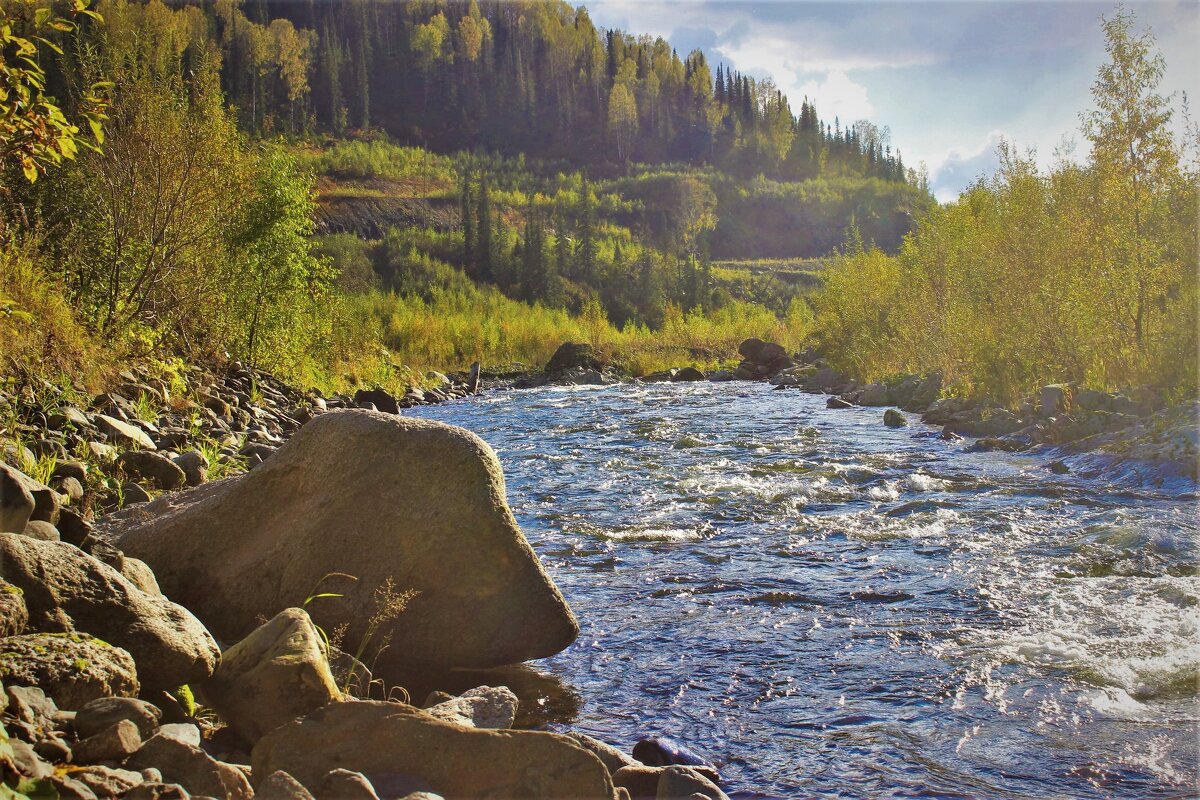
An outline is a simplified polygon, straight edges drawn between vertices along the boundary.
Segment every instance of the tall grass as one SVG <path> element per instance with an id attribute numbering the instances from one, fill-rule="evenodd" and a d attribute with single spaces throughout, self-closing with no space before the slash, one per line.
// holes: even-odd
<path id="1" fill-rule="evenodd" d="M 542 366 L 565 340 L 592 343 L 609 361 L 637 375 L 665 368 L 689 365 L 711 368 L 737 360 L 737 346 L 743 339 L 754 336 L 779 342 L 790 349 L 799 349 L 810 331 L 810 319 L 800 313 L 781 319 L 761 306 L 735 301 L 710 313 L 684 313 L 676 306 L 669 306 L 664 324 L 659 331 L 631 323 L 620 329 L 611 324 L 598 304 L 592 303 L 579 314 L 513 300 L 493 288 L 434 289 L 425 296 L 374 292 L 353 298 L 354 315 L 376 320 L 382 341 L 398 361 L 415 368 L 461 369 L 476 361 L 488 366 L 520 364 L 534 368 Z"/>

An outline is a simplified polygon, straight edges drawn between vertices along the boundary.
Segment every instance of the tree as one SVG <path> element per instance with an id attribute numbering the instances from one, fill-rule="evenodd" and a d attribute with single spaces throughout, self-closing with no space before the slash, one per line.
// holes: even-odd
<path id="1" fill-rule="evenodd" d="M 314 228 L 315 193 L 311 181 L 300 175 L 295 158 L 284 151 L 272 150 L 260 158 L 253 181 L 253 194 L 243 210 L 231 239 L 235 256 L 230 260 L 235 265 L 225 294 L 232 304 L 232 318 L 240 333 L 235 339 L 249 364 L 257 366 L 264 351 L 276 362 L 290 355 L 296 336 L 308 326 L 296 316 L 313 311 L 304 301 L 319 298 L 329 287 L 333 276 L 326 263 L 312 256 L 308 242 Z"/>
<path id="2" fill-rule="evenodd" d="M 1154 233 L 1162 228 L 1166 191 L 1178 170 L 1178 156 L 1168 125 L 1172 115 L 1169 99 L 1157 93 L 1166 66 L 1162 54 L 1154 50 L 1154 41 L 1150 33 L 1133 34 L 1133 15 L 1119 10 L 1113 17 L 1102 20 L 1109 62 L 1101 67 L 1092 91 L 1097 108 L 1083 117 L 1084 132 L 1092 145 L 1092 158 L 1099 199 L 1097 231 L 1105 245 L 1106 278 L 1118 325 L 1130 327 L 1136 349 L 1144 347 L 1152 305 L 1166 290 L 1171 265 L 1163 260 Z"/>
<path id="3" fill-rule="evenodd" d="M 69 6 L 70 19 L 58 16 L 49 7 L 27 1 L 0 5 L 0 164 L 19 163 L 25 178 L 32 183 L 51 167 L 76 157 L 81 147 L 94 148 L 103 142 L 103 123 L 108 102 L 104 94 L 110 85 L 96 82 L 79 101 L 76 115 L 90 130 L 90 137 L 81 134 L 79 125 L 69 121 L 55 98 L 46 93 L 46 73 L 39 60 L 39 45 L 61 55 L 63 50 L 48 38 L 53 32 L 70 33 L 76 30 L 75 17 L 100 21 L 100 15 L 88 9 L 91 0 L 72 0 Z"/>
<path id="4" fill-rule="evenodd" d="M 608 124 L 617 146 L 618 157 L 623 163 L 630 159 L 632 143 L 639 127 L 637 104 L 633 94 L 622 82 L 613 86 L 609 98 Z"/>

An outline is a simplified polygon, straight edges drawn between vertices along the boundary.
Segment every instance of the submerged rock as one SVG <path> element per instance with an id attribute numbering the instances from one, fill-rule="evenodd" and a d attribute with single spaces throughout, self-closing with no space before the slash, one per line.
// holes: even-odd
<path id="1" fill-rule="evenodd" d="M 165 594 L 185 604 L 225 640 L 239 640 L 253 628 L 254 620 L 303 603 L 331 573 L 345 573 L 357 579 L 334 584 L 344 598 L 326 598 L 312 614 L 327 631 L 346 624 L 345 641 L 359 643 L 367 636 L 367 621 L 389 602 L 387 592 L 417 591 L 405 611 L 381 623 L 373 633 L 375 647 L 385 640 L 404 643 L 384 650 L 375 664 L 376 675 L 401 667 L 490 667 L 553 655 L 574 641 L 579 627 L 561 595 L 545 573 L 506 505 L 503 473 L 492 449 L 472 433 L 440 423 L 364 411 L 334 411 L 310 421 L 268 461 L 249 474 L 157 500 L 147 507 L 107 517 L 102 528 L 118 538 L 121 548 L 151 565 Z"/>

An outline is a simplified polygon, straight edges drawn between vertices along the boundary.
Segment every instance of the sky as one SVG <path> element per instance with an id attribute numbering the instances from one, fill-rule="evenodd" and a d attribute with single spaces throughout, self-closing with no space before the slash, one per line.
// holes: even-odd
<path id="1" fill-rule="evenodd" d="M 771 77 L 788 96 L 795 112 L 806 95 L 826 122 L 866 119 L 890 130 L 892 147 L 899 149 L 907 167 L 925 163 L 937 199 L 949 202 L 979 175 L 992 173 L 997 163 L 995 148 L 1002 137 L 1022 151 L 1035 148 L 1039 164 L 1050 166 L 1058 149 L 1073 142 L 1076 159 L 1087 151 L 1079 130 L 1081 113 L 1092 109 L 1091 88 L 1105 55 L 1100 19 L 1116 11 L 1116 2 L 1007 0 L 996 2 L 945 0 L 914 2 L 907 0 L 820 2 L 805 0 L 594 0 L 584 3 L 597 26 L 665 37 L 682 57 L 698 46 L 706 52 L 713 70 L 719 61 L 758 78 Z M 1200 103 L 1200 0 L 1128 1 L 1123 6 L 1136 16 L 1135 29 L 1151 31 L 1168 65 L 1160 91 L 1186 91 L 1194 103 Z"/>

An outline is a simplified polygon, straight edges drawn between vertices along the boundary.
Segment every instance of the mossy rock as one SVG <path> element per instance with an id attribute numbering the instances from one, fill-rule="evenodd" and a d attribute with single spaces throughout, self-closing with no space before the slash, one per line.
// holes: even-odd
<path id="1" fill-rule="evenodd" d="M 134 661 L 128 652 L 85 634 L 61 633 L 12 636 L 0 642 L 0 679 L 4 684 L 40 687 L 61 709 L 76 710 L 96 698 L 117 696 L 132 697 L 137 695 L 139 688 Z"/>

